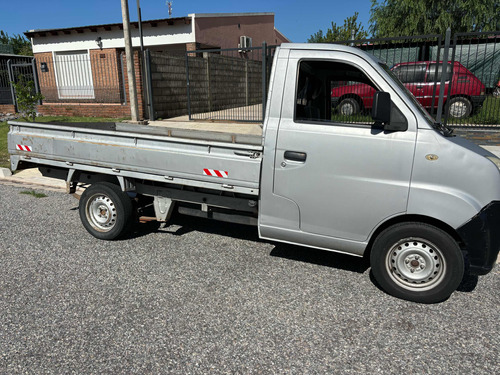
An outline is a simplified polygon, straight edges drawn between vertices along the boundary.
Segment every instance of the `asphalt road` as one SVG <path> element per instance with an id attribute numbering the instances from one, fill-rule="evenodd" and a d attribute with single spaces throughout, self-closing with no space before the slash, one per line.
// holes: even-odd
<path id="1" fill-rule="evenodd" d="M 68 373 L 271 374 L 496 374 L 500 373 L 500 331 L 499 327 L 500 273 L 498 268 L 477 280 L 470 278 L 448 301 L 433 305 L 421 305 L 396 299 L 385 294 L 372 282 L 368 266 L 362 259 L 298 247 L 260 241 L 254 228 L 188 218 L 175 218 L 173 224 L 164 228 L 143 225 L 125 241 L 107 242 L 96 240 L 85 231 L 79 221 L 76 199 L 59 192 L 46 192 L 46 199 L 20 194 L 23 188 L 0 185 L 0 373 L 22 373 L 45 374 Z"/>

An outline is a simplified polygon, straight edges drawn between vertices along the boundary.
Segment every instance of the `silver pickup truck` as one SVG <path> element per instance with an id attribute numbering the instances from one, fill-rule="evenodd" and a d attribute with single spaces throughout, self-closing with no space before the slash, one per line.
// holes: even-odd
<path id="1" fill-rule="evenodd" d="M 384 290 L 397 297 L 423 303 L 434 303 L 448 298 L 459 285 L 465 273 L 486 274 L 493 268 L 500 248 L 500 160 L 485 150 L 451 134 L 446 127 L 436 123 L 383 63 L 355 48 L 334 45 L 284 44 L 276 51 L 270 80 L 266 114 L 261 136 L 208 132 L 185 131 L 126 124 L 83 126 L 11 122 L 8 142 L 12 170 L 35 166 L 45 175 L 65 179 L 70 193 L 79 184 L 91 184 L 82 194 L 79 207 L 82 223 L 93 236 L 107 240 L 115 239 L 125 233 L 142 207 L 153 206 L 155 219 L 166 222 L 175 208 L 180 213 L 257 226 L 260 238 L 350 254 L 370 259 L 373 275 Z M 332 112 L 330 93 L 333 81 L 338 85 L 361 82 L 376 88 L 371 114 L 351 122 Z"/>

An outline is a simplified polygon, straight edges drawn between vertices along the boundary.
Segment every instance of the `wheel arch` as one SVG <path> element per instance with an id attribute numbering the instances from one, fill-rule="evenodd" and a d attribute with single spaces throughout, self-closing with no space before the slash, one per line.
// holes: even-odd
<path id="1" fill-rule="evenodd" d="M 461 249 L 464 250 L 464 242 L 458 234 L 456 230 L 449 225 L 444 222 L 434 218 L 427 216 L 423 215 L 411 214 L 406 215 L 402 215 L 391 218 L 383 222 L 375 229 L 371 235 L 367 246 L 363 255 L 364 258 L 369 259 L 374 241 L 384 230 L 394 225 L 403 223 L 416 222 L 428 224 L 436 227 L 442 230 L 451 236 L 458 244 Z"/>
<path id="2" fill-rule="evenodd" d="M 39 171 L 41 172 L 43 176 L 48 177 L 64 180 L 70 182 L 86 184 L 90 184 L 91 185 L 100 182 L 110 182 L 117 185 L 120 185 L 119 176 L 90 171 L 86 171 L 77 169 L 72 171 L 71 173 L 71 169 L 54 166 L 38 166 Z"/>

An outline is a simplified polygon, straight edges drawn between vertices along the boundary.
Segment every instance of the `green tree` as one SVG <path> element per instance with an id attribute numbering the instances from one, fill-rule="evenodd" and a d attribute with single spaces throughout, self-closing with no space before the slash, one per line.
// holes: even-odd
<path id="1" fill-rule="evenodd" d="M 33 54 L 31 44 L 25 37 L 19 34 L 15 34 L 12 36 L 0 29 L 0 44 L 12 45 L 14 54 L 30 56 L 34 55 Z"/>
<path id="2" fill-rule="evenodd" d="M 431 34 L 444 34 L 448 26 L 454 32 L 493 31 L 500 29 L 500 0 L 495 0 L 372 0 L 370 23 L 370 30 L 374 37 L 383 37 Z"/>
<path id="3" fill-rule="evenodd" d="M 363 39 L 368 37 L 368 33 L 365 31 L 363 26 L 357 20 L 359 14 L 355 11 L 354 15 L 345 19 L 343 26 L 337 26 L 337 24 L 332 21 L 332 27 L 327 30 L 326 34 L 321 30 L 310 36 L 308 40 L 309 43 L 321 43 L 341 41 L 350 40 L 352 35 L 352 31 L 354 30 L 354 39 Z"/>
<path id="4" fill-rule="evenodd" d="M 27 80 L 22 76 L 18 76 L 18 82 L 12 82 L 15 91 L 17 102 L 18 109 L 21 114 L 27 119 L 34 122 L 36 118 L 36 110 L 38 102 L 44 99 L 43 95 L 40 93 L 36 93 L 34 82 L 31 80 Z"/>

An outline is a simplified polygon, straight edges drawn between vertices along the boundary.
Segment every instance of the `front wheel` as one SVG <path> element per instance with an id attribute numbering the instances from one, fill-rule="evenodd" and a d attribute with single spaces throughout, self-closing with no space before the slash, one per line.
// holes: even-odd
<path id="1" fill-rule="evenodd" d="M 440 302 L 448 298 L 459 285 L 464 275 L 464 262 L 463 255 L 456 241 L 447 233 L 433 226 L 421 223 L 404 223 L 398 224 L 383 231 L 376 239 L 373 245 L 370 260 L 373 275 L 382 288 L 391 295 L 407 300 L 422 303 L 433 303 Z"/>
<path id="2" fill-rule="evenodd" d="M 107 182 L 103 182 L 92 185 L 84 191 L 80 199 L 79 210 L 81 220 L 83 225 L 90 234 L 97 238 L 105 240 L 113 240 L 118 238 L 125 233 L 132 221 L 133 206 L 130 198 L 127 193 L 121 191 L 120 187 L 114 184 Z"/>

